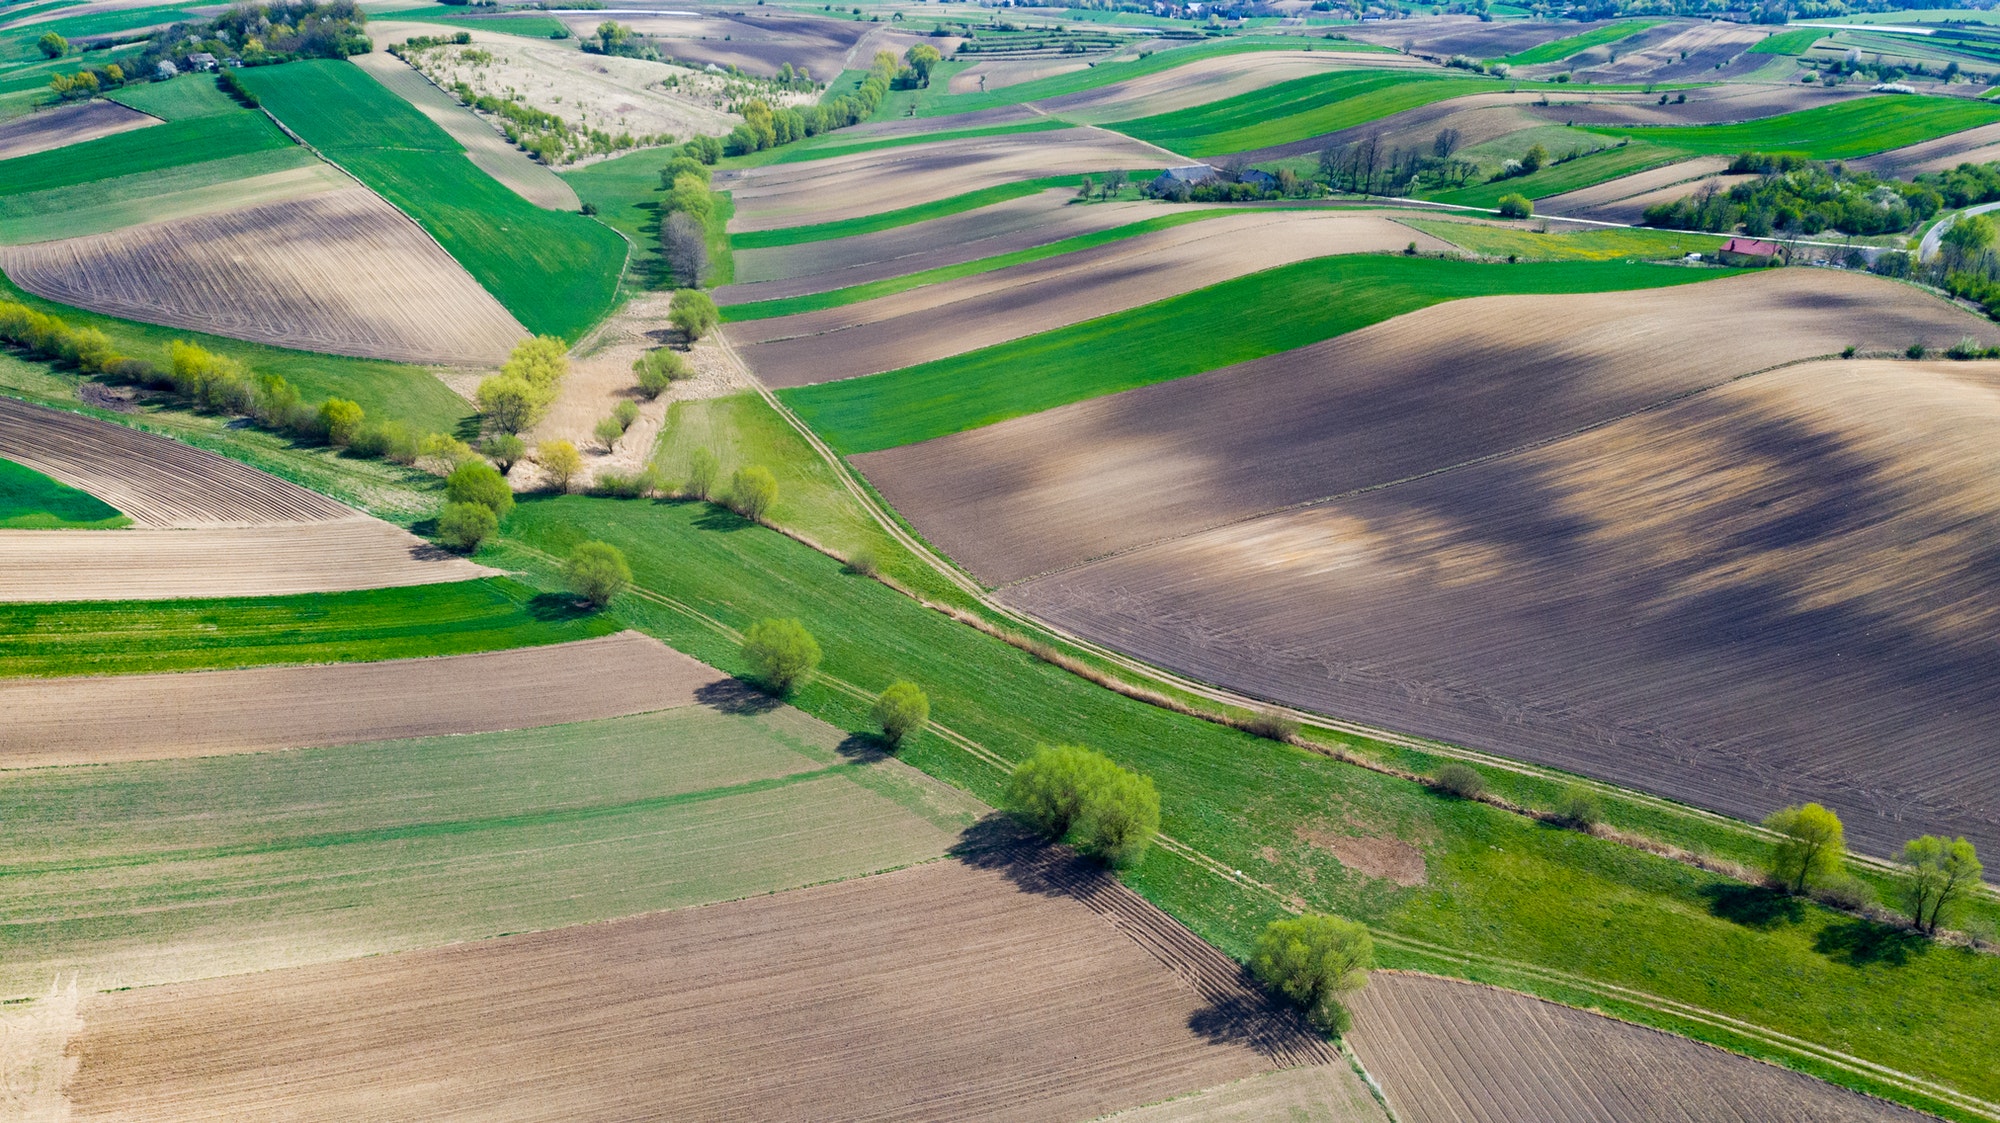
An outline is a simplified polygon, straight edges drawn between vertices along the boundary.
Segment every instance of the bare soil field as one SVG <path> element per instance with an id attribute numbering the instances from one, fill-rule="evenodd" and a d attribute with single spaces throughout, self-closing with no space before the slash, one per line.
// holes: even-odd
<path id="1" fill-rule="evenodd" d="M 1723 175 L 1731 161 L 1721 157 L 1702 157 L 1664 166 L 1536 201 L 1537 213 L 1634 224 L 1642 221 L 1646 207 L 1695 195 L 1712 182 L 1723 193 L 1739 183 L 1758 178 L 1753 174 Z"/>
<path id="2" fill-rule="evenodd" d="M 1848 162 L 1853 166 L 1883 176 L 1909 177 L 1920 173 L 1946 171 L 1962 163 L 1982 163 L 2000 160 L 2000 124 L 1979 127 L 1921 143 L 1891 150 Z"/>
<path id="3" fill-rule="evenodd" d="M 997 90 L 1020 83 L 1086 69 L 1091 63 L 1083 58 L 1050 57 L 1013 60 L 1003 59 L 981 60 L 951 76 L 947 92 L 955 94 Z"/>
<path id="4" fill-rule="evenodd" d="M 1538 20 L 1481 22 L 1473 16 L 1440 16 L 1405 20 L 1369 22 L 1341 29 L 1353 39 L 1443 57 L 1460 54 L 1479 59 L 1496 58 L 1515 54 L 1547 42 L 1583 33 L 1604 24 Z"/>
<path id="5" fill-rule="evenodd" d="M 988 582 L 1005 583 L 1149 542 L 1409 477 L 1549 439 L 1774 364 L 1836 353 L 1845 345 L 1899 351 L 1917 337 L 1939 346 L 1967 335 L 2000 342 L 2000 329 L 1919 290 L 1867 276 L 1802 269 L 1771 271 L 1658 290 L 1571 296 L 1497 296 L 1444 303 L 1308 347 L 1191 377 L 1098 398 L 923 443 L 857 456 L 856 465 L 933 542 Z"/>
<path id="6" fill-rule="evenodd" d="M 76 239 L 0 248 L 0 265 L 19 286 L 51 300 L 109 314 L 298 349 L 419 363 L 497 365 L 526 333 L 511 315 L 417 225 L 368 189 L 354 187 L 230 212 L 214 213 Z"/>
<path id="7" fill-rule="evenodd" d="M 227 596 L 266 596 L 383 588 L 473 579 L 497 573 L 436 547 L 391 524 L 364 516 L 337 521 L 196 529 L 138 529 L 114 531 L 0 530 L 0 602 L 164 599 Z"/>
<path id="8" fill-rule="evenodd" d="M 156 675 L 95 676 L 0 682 L 0 705 L 8 714 L 9 735 L 0 746 L 0 769 L 45 767 L 251 752 L 557 725 L 687 705 L 726 676 L 635 631 L 601 638 L 518 650 L 372 663 L 266 667 Z"/>
<path id="9" fill-rule="evenodd" d="M 1351 1046 L 1383 1088 L 1396 1117 L 1408 1123 L 1607 1123 L 1917 1123 L 1930 1117 L 1790 1071 L 1666 1033 L 1488 986 L 1414 974 L 1378 971 L 1355 1000 Z"/>
<path id="10" fill-rule="evenodd" d="M 618 21 L 655 40 L 662 55 L 699 67 L 712 64 L 725 68 L 734 65 L 750 73 L 770 78 L 785 64 L 806 68 L 814 80 L 829 82 L 846 67 L 864 37 L 877 28 L 865 23 L 796 15 L 671 11 L 643 14 L 629 7 L 617 14 Z M 576 36 L 590 36 L 603 17 L 587 11 L 563 17 Z M 858 68 L 867 69 L 865 57 Z"/>
<path id="11" fill-rule="evenodd" d="M 315 160 L 303 166 L 221 182 L 179 186 L 164 176 L 144 198 L 124 198 L 94 205 L 72 206 L 62 190 L 13 197 L 20 216 L 0 227 L 0 244 L 25 244 L 107 233 L 138 225 L 261 206 L 352 188 L 354 181 L 328 164 Z"/>
<path id="12" fill-rule="evenodd" d="M 1250 163 L 1318 153 L 1326 149 L 1372 138 L 1385 148 L 1412 147 L 1428 151 L 1437 133 L 1447 128 L 1459 130 L 1462 147 L 1472 147 L 1545 122 L 1527 112 L 1539 94 L 1498 92 L 1463 96 L 1436 102 L 1328 134 L 1246 153 L 1236 157 Z"/>
<path id="13" fill-rule="evenodd" d="M 654 1116 L 683 1119 L 1074 1120 L 1251 1075 L 1284 1061 L 1331 1060 L 1329 1048 L 1282 1021 L 1223 959 L 1137 897 L 1101 876 L 987 855 L 705 908 L 377 958 L 89 998 L 71 1046 L 81 1061 L 67 1092 L 76 1120 L 138 1118 L 210 1119 L 262 1113 L 300 1120 L 432 1115 L 515 1120 Z M 1122 898 L 1109 914 L 1091 890 Z M 1215 969 L 1228 971 L 1220 989 L 1203 984 Z"/>
<path id="14" fill-rule="evenodd" d="M 1617 126 L 1715 124 L 1736 123 L 1800 111 L 1859 97 L 1880 96 L 1852 88 L 1828 89 L 1820 86 L 1726 83 L 1711 87 L 1686 90 L 1687 103 L 1658 105 L 1657 96 L 1637 92 L 1622 94 L 1592 94 L 1567 100 L 1553 95 L 1548 106 L 1529 106 L 1529 111 L 1548 123 Z"/>
<path id="15" fill-rule="evenodd" d="M 530 202 L 545 209 L 575 211 L 581 203 L 568 183 L 506 140 L 502 134 L 400 59 L 379 50 L 370 54 L 352 56 L 350 60 L 408 102 L 465 147 L 469 160 L 497 181 Z M 414 35 L 436 35 L 436 24 L 382 22 L 368 24 L 368 29 L 378 46 Z"/>
<path id="16" fill-rule="evenodd" d="M 1145 234 L 1113 243 L 833 309 L 728 325 L 724 331 L 748 364 L 773 387 L 791 387 L 875 373 L 939 359 L 1131 308 L 1295 261 L 1343 253 L 1388 252 L 1410 243 L 1413 230 L 1382 216 L 1310 211 L 1248 211 Z M 1419 233 L 1415 240 L 1426 252 L 1449 252 L 1449 244 Z"/>
<path id="17" fill-rule="evenodd" d="M 1714 22 L 1666 24 L 1615 43 L 1593 48 L 1560 64 L 1551 65 L 1550 70 L 1572 69 L 1587 73 L 1590 81 L 1611 83 L 1711 81 L 1744 77 L 1768 64 L 1773 56 L 1745 53 L 1772 32 L 1769 28 L 1718 21 Z"/>
<path id="18" fill-rule="evenodd" d="M 1785 804 L 1815 799 L 1843 815 L 1852 847 L 1883 856 L 1917 833 L 1962 834 L 1984 847 L 2000 847 L 2000 762 L 1983 739 L 2000 715 L 1991 677 L 2000 612 L 1995 437 L 2000 431 L 2000 364 L 1833 360 L 1780 368 L 1564 439 L 1367 492 L 1170 541 L 1012 589 L 1010 602 L 1178 670 L 1310 707 L 1554 765 L 1754 821 Z"/>
<path id="19" fill-rule="evenodd" d="M 158 119 L 108 100 L 94 99 L 43 110 L 0 123 L 0 161 L 32 154 L 161 123 Z"/>
<path id="20" fill-rule="evenodd" d="M 1102 130 L 1080 128 L 1023 134 L 1006 134 L 879 149 L 796 163 L 771 165 L 716 175 L 716 189 L 733 191 L 737 210 L 730 229 L 740 232 L 842 220 L 899 209 L 1013 181 L 1046 176 L 1161 167 L 1181 161 L 1160 149 Z"/>
<path id="21" fill-rule="evenodd" d="M 957 214 L 869 234 L 775 248 L 734 251 L 738 283 L 714 290 L 716 302 L 727 304 L 800 295 L 884 279 L 1025 249 L 1163 214 L 1162 204 L 1131 201 L 1072 206 L 1075 190 L 1056 187 L 1040 193 Z"/>
<path id="22" fill-rule="evenodd" d="M 133 518 L 138 527 L 187 528 L 334 521 L 360 517 L 352 508 L 242 464 L 167 438 L 0 396 L 0 455 L 94 495 Z"/>
<path id="23" fill-rule="evenodd" d="M 1175 1099 L 1102 1117 L 1099 1123 L 1275 1123 L 1388 1123 L 1388 1116 L 1353 1069 L 1344 1063 L 1270 1071 L 1236 1082 Z"/>
<path id="24" fill-rule="evenodd" d="M 1256 51 L 1205 58 L 1147 75 L 1037 102 L 1040 107 L 1065 118 L 1095 125 L 1177 111 L 1259 90 L 1275 84 L 1337 70 L 1416 68 L 1431 69 L 1426 63 L 1405 56 L 1329 51 Z M 1119 63 L 1103 63 L 1105 69 L 1115 69 Z"/>

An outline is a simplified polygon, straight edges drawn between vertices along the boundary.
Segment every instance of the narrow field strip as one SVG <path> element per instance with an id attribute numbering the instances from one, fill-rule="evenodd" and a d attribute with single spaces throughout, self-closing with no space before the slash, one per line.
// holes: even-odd
<path id="1" fill-rule="evenodd" d="M 1272 147 L 1342 130 L 1454 97 L 1499 90 L 1499 83 L 1489 79 L 1359 69 L 1301 78 L 1191 109 L 1115 123 L 1108 127 L 1175 152 L 1199 158 Z"/>
<path id="2" fill-rule="evenodd" d="M 159 119 L 110 101 L 92 100 L 41 111 L 0 123 L 0 161 L 81 143 L 162 123 Z"/>
<path id="3" fill-rule="evenodd" d="M 769 163 L 774 165 L 791 164 L 846 156 L 859 153 L 926 143 L 1042 132 L 1074 127 L 1072 123 L 1053 117 L 1040 117 L 1028 121 L 1006 124 L 905 135 L 887 136 L 871 140 L 821 145 L 800 144 L 783 147 Z M 821 134 L 837 141 L 849 139 L 839 134 Z"/>
<path id="4" fill-rule="evenodd" d="M 1637 19 L 1618 21 L 1572 36 L 1552 41 L 1496 60 L 1512 66 L 1530 66 L 1559 61 L 1591 48 L 1619 41 L 1669 21 L 1658 19 Z"/>
<path id="5" fill-rule="evenodd" d="M 952 215 L 1035 194 L 1049 188 L 1078 186 L 1081 176 L 1068 175 L 1024 179 L 855 219 L 730 234 L 731 247 L 736 250 L 765 249 L 856 236 Z"/>
<path id="6" fill-rule="evenodd" d="M 1816 160 L 1852 159 L 1907 146 L 2000 121 L 2000 105 L 1970 99 L 1915 95 L 1890 95 L 1858 99 L 1735 124 L 1684 126 L 1578 126 L 1600 134 L 1621 136 L 1694 154 L 1725 155 L 1747 151 L 1800 153 Z"/>
<path id="7" fill-rule="evenodd" d="M 0 160 L 0 198 L 86 185 L 103 178 L 165 170 L 254 152 L 294 148 L 293 142 L 264 116 L 240 110 L 235 113 L 170 122 L 108 136 L 49 151 Z"/>

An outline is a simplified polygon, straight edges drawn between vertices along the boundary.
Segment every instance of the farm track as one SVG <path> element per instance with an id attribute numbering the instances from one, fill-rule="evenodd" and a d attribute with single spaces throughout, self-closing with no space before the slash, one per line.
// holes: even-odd
<path id="1" fill-rule="evenodd" d="M 79 765 L 321 746 L 555 725 L 689 705 L 701 689 L 726 680 L 726 676 L 639 633 L 625 632 L 593 640 L 479 654 L 370 663 L 262 667 L 176 674 L 103 676 L 0 681 L 0 707 L 8 713 L 7 731 L 0 739 L 0 769 Z"/>
<path id="2" fill-rule="evenodd" d="M 72 239 L 0 248 L 0 265 L 20 287 L 51 300 L 121 317 L 304 350 L 417 363 L 496 366 L 525 332 L 512 316 L 417 225 L 365 187 L 350 187 L 234 211 L 205 214 Z"/>

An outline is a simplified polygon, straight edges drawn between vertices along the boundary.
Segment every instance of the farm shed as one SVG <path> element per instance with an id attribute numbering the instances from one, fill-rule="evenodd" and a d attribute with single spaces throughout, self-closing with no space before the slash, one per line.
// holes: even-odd
<path id="1" fill-rule="evenodd" d="M 1191 186 L 1209 181 L 1217 177 L 1217 170 L 1207 165 L 1198 164 L 1167 169 L 1151 183 L 1151 189 L 1157 192 L 1175 183 L 1185 184 Z"/>

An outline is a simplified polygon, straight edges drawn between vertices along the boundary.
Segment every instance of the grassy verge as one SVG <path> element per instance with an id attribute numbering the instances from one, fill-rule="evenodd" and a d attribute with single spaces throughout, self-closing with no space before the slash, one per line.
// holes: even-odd
<path id="1" fill-rule="evenodd" d="M 271 664 L 358 662 L 517 648 L 606 635 L 618 628 L 609 618 L 577 611 L 573 597 L 541 593 L 510 579 L 496 578 L 403 588 L 275 597 L 9 605 L 0 620 L 0 676 L 146 673 Z"/>
<path id="2" fill-rule="evenodd" d="M 1496 294 L 1589 292 L 1658 287 L 1714 278 L 1720 273 L 1617 263 L 1480 264 L 1448 259 L 1346 254 L 1283 266 L 1148 305 L 937 361 L 865 377 L 783 391 L 780 396 L 838 450 L 848 454 L 879 450 L 957 432 L 1095 397 L 1198 373 L 1304 346 L 1445 300 Z M 1231 323 L 1232 331 L 1216 331 L 1217 323 Z"/>
<path id="3" fill-rule="evenodd" d="M 724 319 L 732 322 L 762 319 L 842 306 L 934 284 L 1087 249 L 1233 212 L 1228 210 L 1181 211 L 1102 231 L 1096 231 L 1041 246 L 815 294 L 732 305 L 723 308 Z"/>
<path id="4" fill-rule="evenodd" d="M 731 235 L 732 247 L 739 250 L 765 249 L 861 235 L 961 213 L 1031 195 L 1050 188 L 1079 186 L 1082 177 L 1078 174 L 1035 178 L 992 186 L 929 202 L 856 218 L 769 230 L 738 233 Z"/>
<path id="5" fill-rule="evenodd" d="M 128 525 L 132 520 L 96 497 L 12 461 L 0 460 L 0 529 L 107 529 Z"/>
<path id="6" fill-rule="evenodd" d="M 542 573 L 577 540 L 608 539 L 628 554 L 640 592 L 616 610 L 622 618 L 723 669 L 744 673 L 735 632 L 764 616 L 799 617 L 825 647 L 824 676 L 798 694 L 798 705 L 844 728 L 867 728 L 867 699 L 894 678 L 911 677 L 931 694 L 933 718 L 977 748 L 926 733 L 904 750 L 904 759 L 987 800 L 999 799 L 1007 765 L 1043 742 L 1082 740 L 1156 779 L 1170 845 L 1155 849 L 1127 879 L 1210 941 L 1240 957 L 1280 906 L 1257 882 L 1304 906 L 1362 918 L 1382 933 L 1385 962 L 1461 974 L 1496 975 L 1532 991 L 1594 1000 L 1599 986 L 1621 986 L 1716 1011 L 1990 1096 L 2000 1080 L 1983 1059 L 2000 1047 L 2000 1030 L 1981 1012 L 2000 997 L 2000 959 L 1921 945 L 1810 905 L 1767 911 L 1725 878 L 1478 804 L 1449 800 L 1415 784 L 1131 701 L 1101 689 L 926 609 L 794 542 L 702 505 L 561 498 L 524 503 L 497 552 L 509 562 Z M 1334 856 L 1343 839 L 1398 838 L 1424 856 L 1425 881 L 1407 886 L 1362 875 Z M 1676 1027 L 1766 1053 L 1756 1042 L 1675 1022 Z M 1657 1024 L 1674 1020 L 1638 1005 L 1629 1014 Z"/>
<path id="7" fill-rule="evenodd" d="M 1490 208 L 1496 207 L 1501 196 L 1519 193 L 1531 199 L 1539 199 L 1583 188 L 1686 158 L 1685 152 L 1653 143 L 1635 141 L 1628 144 L 1606 148 L 1568 161 L 1543 167 L 1533 174 L 1426 195 L 1434 201 Z"/>
<path id="8" fill-rule="evenodd" d="M 1338 131 L 1453 97 L 1503 88 L 1497 80 L 1404 71 L 1356 70 L 1313 75 L 1189 109 L 1112 124 L 1110 128 L 1190 157 L 1208 157 L 1271 147 Z"/>
<path id="9" fill-rule="evenodd" d="M 1658 19 L 1636 19 L 1616 22 L 1575 35 L 1555 40 L 1498 60 L 1511 66 L 1529 66 L 1559 61 L 1594 47 L 1619 41 L 1667 21 Z"/>
<path id="10" fill-rule="evenodd" d="M 1725 155 L 1748 151 L 1801 153 L 1816 161 L 1855 158 L 1926 141 L 2000 120 L 2000 106 L 1972 99 L 1893 94 L 1850 100 L 1752 121 L 1719 125 L 1615 127 L 1593 126 L 1587 130 L 1679 149 L 1690 154 Z"/>
<path id="11" fill-rule="evenodd" d="M 1494 258 L 1516 257 L 1533 261 L 1669 260 L 1688 253 L 1714 250 L 1722 243 L 1722 236 L 1695 232 L 1642 229 L 1597 229 L 1560 233 L 1538 233 L 1533 229 L 1431 219 L 1404 218 L 1399 221 L 1479 255 Z"/>
<path id="12" fill-rule="evenodd" d="M 345 62 L 314 61 L 242 70 L 240 79 L 287 126 L 421 224 L 530 331 L 577 340 L 610 309 L 624 265 L 628 243 L 614 231 L 581 215 L 552 212 L 532 205 L 476 167 L 444 131 L 359 68 Z"/>

